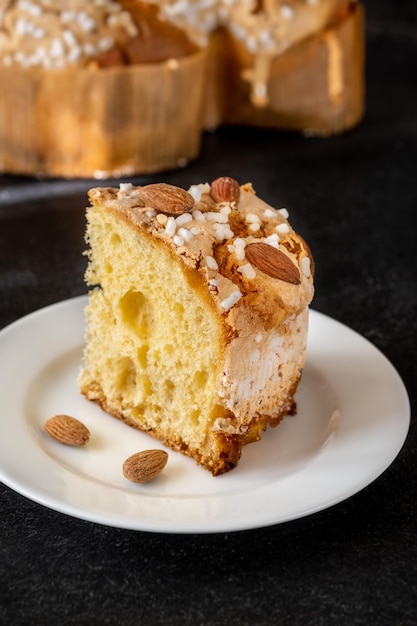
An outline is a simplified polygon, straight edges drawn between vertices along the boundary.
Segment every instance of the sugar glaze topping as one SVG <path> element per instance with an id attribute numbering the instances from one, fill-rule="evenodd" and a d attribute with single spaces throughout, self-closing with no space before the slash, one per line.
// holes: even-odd
<path id="1" fill-rule="evenodd" d="M 28 68 L 38 66 L 46 69 L 85 65 L 90 61 L 114 46 L 116 37 L 122 32 L 128 37 L 137 35 L 137 28 L 128 12 L 117 2 L 113 0 L 50 0 L 0 0 L 0 62 L 5 66 L 19 65 Z"/>

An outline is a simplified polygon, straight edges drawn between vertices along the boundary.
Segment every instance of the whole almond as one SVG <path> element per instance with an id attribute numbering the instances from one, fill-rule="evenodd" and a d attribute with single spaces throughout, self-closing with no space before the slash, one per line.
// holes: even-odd
<path id="1" fill-rule="evenodd" d="M 154 183 L 138 188 L 137 192 L 141 200 L 148 206 L 160 212 L 172 215 L 179 215 L 183 213 L 189 212 L 193 209 L 195 202 L 193 197 L 186 191 L 179 187 L 165 183 Z"/>
<path id="2" fill-rule="evenodd" d="M 238 202 L 240 197 L 240 186 L 238 182 L 234 179 L 230 177 L 220 177 L 215 180 L 211 183 L 211 187 L 210 194 L 215 202 Z"/>
<path id="3" fill-rule="evenodd" d="M 63 414 L 52 416 L 44 423 L 44 429 L 52 438 L 61 443 L 72 446 L 80 446 L 84 445 L 89 441 L 90 433 L 87 427 L 80 421 L 73 417 Z"/>
<path id="4" fill-rule="evenodd" d="M 300 276 L 300 272 L 288 256 L 276 248 L 263 242 L 248 244 L 245 250 L 246 257 L 249 262 L 264 273 L 273 278 L 279 279 L 289 283 L 297 285 L 301 283 Z"/>
<path id="5" fill-rule="evenodd" d="M 137 483 L 144 483 L 150 481 L 163 471 L 168 459 L 168 453 L 165 451 L 157 449 L 152 449 L 139 452 L 132 455 L 123 463 L 123 474 L 129 481 Z"/>

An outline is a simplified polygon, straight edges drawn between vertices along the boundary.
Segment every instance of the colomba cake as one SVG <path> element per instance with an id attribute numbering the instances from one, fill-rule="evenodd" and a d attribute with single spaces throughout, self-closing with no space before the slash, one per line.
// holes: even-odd
<path id="1" fill-rule="evenodd" d="M 86 316 L 86 344 L 79 382 L 82 393 L 112 415 L 160 440 L 167 446 L 193 458 L 215 476 L 237 466 L 243 445 L 259 440 L 267 425 L 276 426 L 294 407 L 294 397 L 305 361 L 309 305 L 313 296 L 314 262 L 307 242 L 290 227 L 287 209 L 275 209 L 258 197 L 250 183 L 242 185 L 232 178 L 222 177 L 210 183 L 192 185 L 188 190 L 164 183 L 135 186 L 126 182 L 118 188 L 103 187 L 90 190 L 87 217 L 88 266 L 85 278 L 90 288 Z"/>

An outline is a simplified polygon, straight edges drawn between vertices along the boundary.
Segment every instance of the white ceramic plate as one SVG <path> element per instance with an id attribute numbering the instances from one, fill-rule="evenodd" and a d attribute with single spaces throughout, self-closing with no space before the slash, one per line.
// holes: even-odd
<path id="1" fill-rule="evenodd" d="M 111 526 L 154 532 L 201 533 L 242 530 L 270 525 L 305 516 L 340 502 L 368 485 L 390 465 L 403 445 L 409 427 L 410 407 L 405 387 L 394 368 L 376 348 L 357 333 L 320 313 L 311 310 L 307 363 L 297 394 L 298 415 L 288 417 L 275 429 L 267 429 L 261 442 L 244 447 L 240 464 L 234 471 L 216 478 L 179 453 L 171 452 L 164 472 L 150 483 L 138 485 L 128 482 L 122 475 L 122 462 L 133 453 L 143 449 L 161 447 L 158 442 L 109 416 L 79 395 L 77 383 L 83 345 L 85 297 L 78 297 L 40 310 L 12 324 L 0 333 L 0 479 L 12 489 L 43 505 L 72 516 Z M 89 445 L 79 448 L 68 447 L 52 440 L 43 431 L 44 420 L 57 413 L 66 413 L 82 419 L 92 433 Z"/>

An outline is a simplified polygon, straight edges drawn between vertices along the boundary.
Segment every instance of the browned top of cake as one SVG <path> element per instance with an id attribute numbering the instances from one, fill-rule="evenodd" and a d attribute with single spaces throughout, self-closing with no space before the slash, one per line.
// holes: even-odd
<path id="1" fill-rule="evenodd" d="M 314 291 L 313 282 L 314 264 L 310 249 L 302 237 L 295 233 L 288 220 L 288 212 L 285 208 L 275 209 L 259 198 L 250 184 L 240 186 L 234 179 L 223 177 L 212 182 L 191 186 L 188 191 L 162 183 L 138 187 L 124 183 L 119 188 L 97 188 L 90 191 L 89 197 L 92 204 L 116 212 L 136 227 L 147 232 L 167 246 L 189 267 L 199 271 L 220 313 L 231 315 L 229 322 L 234 326 L 233 313 L 235 305 L 242 300 L 263 317 L 266 325 L 271 327 L 306 307 L 312 299 Z"/>

